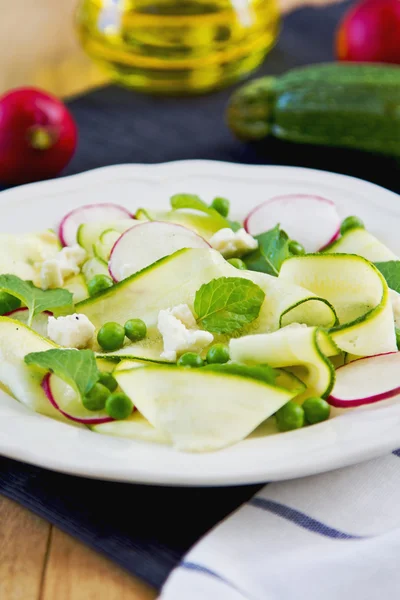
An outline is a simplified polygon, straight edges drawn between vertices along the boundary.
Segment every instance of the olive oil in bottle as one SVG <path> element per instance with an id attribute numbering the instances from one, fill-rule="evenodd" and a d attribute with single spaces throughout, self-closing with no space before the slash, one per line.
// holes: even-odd
<path id="1" fill-rule="evenodd" d="M 87 54 L 106 70 L 112 79 L 126 86 L 152 93 L 172 94 L 201 93 L 227 85 L 247 75 L 259 65 L 277 38 L 279 27 L 277 0 L 81 0 L 77 14 L 77 29 L 83 47 Z"/>

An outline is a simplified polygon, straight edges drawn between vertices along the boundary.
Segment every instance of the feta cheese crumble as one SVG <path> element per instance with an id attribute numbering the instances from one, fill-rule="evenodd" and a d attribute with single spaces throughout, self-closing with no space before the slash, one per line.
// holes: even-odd
<path id="1" fill-rule="evenodd" d="M 57 253 L 55 257 L 44 261 L 41 265 L 40 270 L 40 282 L 43 290 L 60 287 L 62 287 L 66 278 L 80 273 L 80 268 L 87 256 L 86 251 L 79 244 L 71 247 L 66 247 Z"/>
<path id="2" fill-rule="evenodd" d="M 59 345 L 64 347 L 81 349 L 87 347 L 91 341 L 95 331 L 95 327 L 85 315 L 81 314 L 75 314 L 57 318 L 50 316 L 48 322 L 47 334 L 50 339 Z"/>
<path id="3" fill-rule="evenodd" d="M 160 357 L 175 363 L 177 356 L 189 351 L 198 352 L 213 342 L 214 337 L 211 333 L 198 329 L 195 318 L 188 305 L 182 304 L 171 309 L 167 309 L 159 311 L 157 327 L 163 338 L 164 350 Z"/>
<path id="4" fill-rule="evenodd" d="M 210 245 L 216 250 L 220 252 L 225 258 L 239 257 L 249 252 L 258 248 L 258 241 L 249 234 L 242 228 L 235 232 L 229 228 L 223 228 L 216 232 L 209 241 Z"/>

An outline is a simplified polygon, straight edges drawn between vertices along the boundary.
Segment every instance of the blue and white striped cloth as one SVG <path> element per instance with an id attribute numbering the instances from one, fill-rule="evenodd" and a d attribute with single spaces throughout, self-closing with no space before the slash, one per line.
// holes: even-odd
<path id="1" fill-rule="evenodd" d="M 159 600 L 400 600 L 400 449 L 388 456 L 332 472 L 291 481 L 268 484 L 254 497 L 199 541 L 170 576 L 161 593 Z"/>

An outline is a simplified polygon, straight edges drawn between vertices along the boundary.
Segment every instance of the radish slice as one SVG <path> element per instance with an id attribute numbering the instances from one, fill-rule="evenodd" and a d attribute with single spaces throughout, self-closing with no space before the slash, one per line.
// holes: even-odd
<path id="1" fill-rule="evenodd" d="M 111 275 L 115 281 L 120 281 L 152 264 L 162 258 L 184 248 L 210 248 L 209 244 L 201 237 L 194 232 L 180 225 L 169 223 L 153 221 L 140 224 L 124 233 L 115 244 L 110 256 L 109 269 Z"/>
<path id="2" fill-rule="evenodd" d="M 400 351 L 363 358 L 356 360 L 336 370 L 336 381 L 332 392 L 327 401 L 335 407 L 346 408 L 355 407 L 373 403 L 393 397 L 400 394 Z"/>
<path id="3" fill-rule="evenodd" d="M 77 232 L 80 225 L 84 223 L 99 221 L 109 222 L 121 219 L 133 218 L 133 215 L 125 208 L 121 206 L 109 203 L 110 204 L 96 204 L 83 206 L 73 210 L 66 215 L 61 222 L 59 229 L 59 234 L 60 240 L 63 246 L 71 246 L 77 244 Z"/>
<path id="4" fill-rule="evenodd" d="M 294 194 L 275 197 L 259 205 L 250 212 L 244 222 L 244 226 L 247 232 L 254 236 L 273 228 L 278 223 L 289 236 L 303 245 L 307 252 L 317 252 L 334 241 L 340 235 L 340 218 L 337 212 L 335 205 L 332 201 L 322 197 L 304 194 Z"/>
<path id="5" fill-rule="evenodd" d="M 51 374 L 47 374 L 42 381 L 42 387 L 47 397 L 54 408 L 67 418 L 75 422 L 90 425 L 96 425 L 110 422 L 114 420 L 105 413 L 105 411 L 93 412 L 86 409 L 74 390 L 61 379 Z"/>
<path id="6" fill-rule="evenodd" d="M 53 315 L 53 313 L 49 311 L 45 311 L 34 316 L 32 322 L 31 328 L 42 337 L 47 337 L 47 333 L 48 317 Z M 29 312 L 28 308 L 23 307 L 2 315 L 18 321 L 26 325 L 28 324 Z"/>

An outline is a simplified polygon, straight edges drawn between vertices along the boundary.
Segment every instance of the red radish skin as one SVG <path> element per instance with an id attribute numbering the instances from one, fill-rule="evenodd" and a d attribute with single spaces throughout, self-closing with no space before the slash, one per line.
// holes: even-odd
<path id="1" fill-rule="evenodd" d="M 12 318 L 18 313 L 24 312 L 28 312 L 30 310 L 26 307 L 21 307 L 19 308 L 4 314 L 3 316 L 7 317 Z M 42 314 L 46 314 L 49 316 L 53 316 L 53 313 L 49 311 L 45 310 Z"/>
<path id="2" fill-rule="evenodd" d="M 79 423 L 87 425 L 96 425 L 111 422 L 115 420 L 111 417 L 91 418 L 78 418 L 71 415 L 62 410 L 59 406 L 55 400 L 51 390 L 50 381 L 51 374 L 46 374 L 42 382 L 42 388 L 46 396 L 54 408 L 60 412 L 64 416 L 70 420 Z"/>
<path id="3" fill-rule="evenodd" d="M 342 61 L 388 63 L 400 64 L 400 0 L 363 0 L 347 12 L 337 31 L 336 42 L 336 51 L 338 59 Z"/>
<path id="4" fill-rule="evenodd" d="M 63 103 L 55 97 L 35 88 L 19 88 L 4 94 L 0 99 L 0 181 L 4 184 L 9 185 L 22 184 L 54 177 L 59 174 L 70 161 L 75 151 L 77 140 L 77 130 L 73 117 Z"/>
<path id="5" fill-rule="evenodd" d="M 336 241 L 340 236 L 340 226 L 339 228 L 336 232 L 328 242 L 328 243 L 323 246 L 319 249 L 319 253 L 323 251 Z"/>
<path id="6" fill-rule="evenodd" d="M 353 408 L 371 404 L 392 398 L 400 394 L 400 369 L 399 372 L 399 385 L 391 389 L 371 396 L 360 398 L 354 398 L 350 400 L 347 400 L 343 398 L 339 398 L 334 395 L 335 389 L 333 389 L 333 393 L 327 398 L 327 402 L 333 406 L 339 408 Z M 336 374 L 340 373 L 341 370 L 349 367 L 355 363 L 359 363 L 362 361 L 368 361 L 385 356 L 398 355 L 399 357 L 399 367 L 400 365 L 400 352 L 391 352 L 389 353 L 380 354 L 373 356 L 360 358 L 337 369 Z"/>
<path id="7" fill-rule="evenodd" d="M 42 337 L 47 337 L 47 320 L 41 318 L 43 314 L 48 317 L 53 315 L 53 313 L 49 311 L 44 311 L 40 313 L 33 317 L 31 328 Z M 21 322 L 22 324 L 27 325 L 28 321 L 29 311 L 27 307 L 22 307 L 9 312 L 3 315 Z M 19 318 L 22 317 L 26 315 L 26 318 Z"/>
<path id="8" fill-rule="evenodd" d="M 103 220 L 135 219 L 134 215 L 125 207 L 111 203 L 106 203 L 102 204 L 90 204 L 79 207 L 69 212 L 62 220 L 59 227 L 59 236 L 62 246 L 68 246 L 76 244 L 76 236 L 78 229 L 81 224 Z M 94 216 L 104 209 L 104 218 L 100 219 Z"/>
<path id="9" fill-rule="evenodd" d="M 189 237 L 196 238 L 204 244 L 204 248 L 211 248 L 210 244 L 203 238 L 199 235 L 193 231 L 183 226 L 178 224 L 168 223 L 160 221 L 152 221 L 150 222 L 144 222 L 137 225 L 134 229 L 136 234 L 141 231 L 146 227 L 148 228 L 153 226 L 154 224 L 158 225 L 162 225 L 169 228 L 178 228 L 182 230 L 187 230 Z M 111 251 L 109 265 L 108 264 L 109 272 L 111 277 L 115 282 L 119 282 L 121 279 L 118 278 L 113 263 L 113 253 L 115 259 L 115 251 L 118 250 L 118 246 L 125 241 L 127 235 L 132 233 L 133 229 L 130 229 L 121 235 L 121 236 L 115 243 Z"/>
<path id="10" fill-rule="evenodd" d="M 303 244 L 307 252 L 315 252 L 323 250 L 339 237 L 340 233 L 340 218 L 336 211 L 336 204 L 331 200 L 323 197 L 310 194 L 286 194 L 288 195 L 277 196 L 269 199 L 260 204 L 253 209 L 244 220 L 244 227 L 246 231 L 252 235 L 257 235 L 275 227 L 278 222 L 290 237 Z M 303 217 L 307 216 L 304 210 L 304 204 L 307 200 L 310 204 L 315 203 L 316 207 L 321 204 L 331 213 L 328 218 L 332 220 L 327 225 L 325 221 L 323 225 L 326 230 L 326 239 L 320 241 L 312 239 L 312 235 L 308 231 L 301 240 L 298 235 L 293 235 L 290 224 L 286 223 L 287 215 L 284 210 L 288 205 L 292 207 L 290 214 L 290 218 L 293 222 L 298 220 L 293 218 L 296 214 L 296 205 L 298 202 L 298 214 Z M 309 222 L 312 223 L 312 228 L 316 235 L 320 236 L 320 228 L 316 215 L 313 210 L 308 216 Z M 271 217 L 268 213 L 268 207 L 271 207 Z M 281 207 L 283 219 L 279 218 Z M 307 210 L 311 210 L 309 205 Z"/>

